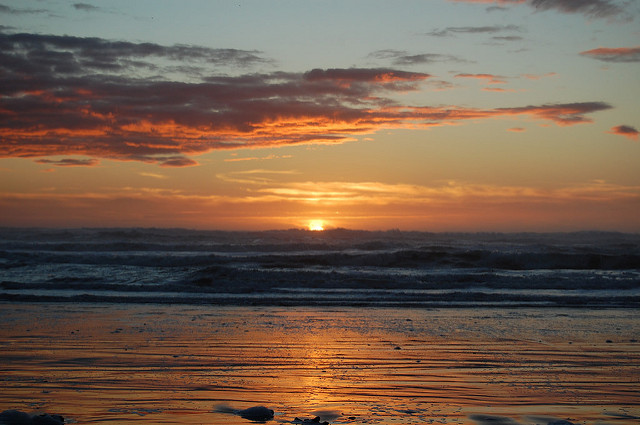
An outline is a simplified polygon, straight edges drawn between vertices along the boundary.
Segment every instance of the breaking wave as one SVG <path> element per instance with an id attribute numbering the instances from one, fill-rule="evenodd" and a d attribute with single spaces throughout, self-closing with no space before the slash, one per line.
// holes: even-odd
<path id="1" fill-rule="evenodd" d="M 475 234 L 407 232 L 372 232 L 337 229 L 320 232 L 297 230 L 258 232 L 232 232 L 171 229 L 0 229 L 0 300 L 12 301 L 189 303 L 194 304 L 409 306 L 424 307 L 487 306 L 550 306 L 635 308 L 640 306 L 640 235 L 600 232 L 586 232 L 555 234 Z"/>

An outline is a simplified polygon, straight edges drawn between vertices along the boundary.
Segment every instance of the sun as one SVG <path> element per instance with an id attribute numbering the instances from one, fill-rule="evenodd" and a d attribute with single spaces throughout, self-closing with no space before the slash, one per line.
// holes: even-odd
<path id="1" fill-rule="evenodd" d="M 324 231 L 324 222 L 321 220 L 311 220 L 308 225 L 308 229 L 311 231 Z"/>

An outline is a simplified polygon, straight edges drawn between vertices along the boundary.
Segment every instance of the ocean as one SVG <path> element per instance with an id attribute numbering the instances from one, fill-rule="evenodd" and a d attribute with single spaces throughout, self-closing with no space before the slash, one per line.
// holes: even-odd
<path id="1" fill-rule="evenodd" d="M 0 228 L 0 301 L 19 302 L 85 302 L 258 306 L 351 306 L 427 308 L 432 307 L 507 307 L 640 308 L 640 235 L 602 232 L 501 234 L 497 233 L 438 233 L 334 229 L 322 231 L 292 230 L 252 232 L 203 231 L 175 229 L 27 229 Z"/>
<path id="2" fill-rule="evenodd" d="M 640 235 L 596 232 L 556 234 L 433 233 L 390 231 L 381 232 L 335 229 L 322 231 L 292 230 L 256 232 L 201 231 L 177 229 L 7 229 L 0 229 L 0 424 L 188 424 L 248 425 L 252 423 L 309 425 L 404 424 L 497 425 L 636 425 L 640 419 Z M 246 416 L 253 411 L 272 412 L 273 416 Z"/>

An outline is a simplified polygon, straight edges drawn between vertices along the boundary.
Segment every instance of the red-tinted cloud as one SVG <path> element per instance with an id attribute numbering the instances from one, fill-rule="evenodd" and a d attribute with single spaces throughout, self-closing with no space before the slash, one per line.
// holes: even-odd
<path id="1" fill-rule="evenodd" d="M 603 102 L 582 102 L 578 103 L 556 104 L 547 104 L 539 106 L 530 106 L 515 108 L 499 108 L 494 111 L 501 113 L 512 115 L 525 114 L 533 115 L 539 118 L 550 120 L 559 125 L 570 125 L 580 123 L 592 122 L 592 120 L 586 117 L 585 114 L 610 109 L 611 106 Z"/>
<path id="2" fill-rule="evenodd" d="M 210 49 L 191 46 L 182 51 L 178 48 L 146 44 L 112 42 L 101 39 L 20 34 L 13 36 L 0 34 L 0 157 L 30 157 L 82 155 L 91 157 L 154 162 L 164 166 L 186 166 L 198 164 L 187 156 L 219 149 L 277 146 L 305 143 L 334 143 L 352 140 L 355 135 L 372 133 L 385 128 L 430 126 L 467 120 L 515 115 L 528 115 L 562 125 L 591 122 L 585 115 L 611 107 L 603 102 L 552 104 L 514 108 L 483 109 L 455 107 L 421 107 L 400 105 L 388 95 L 417 89 L 429 74 L 382 68 L 317 69 L 304 73 L 278 72 L 232 76 L 213 76 L 185 75 L 183 80 L 134 77 L 154 66 L 163 66 L 152 59 L 188 61 L 191 53 L 194 61 L 205 64 L 230 58 L 241 63 L 251 59 L 247 52 Z"/>
<path id="3" fill-rule="evenodd" d="M 640 45 L 635 47 L 607 48 L 602 47 L 582 52 L 579 54 L 607 62 L 640 62 Z"/>
<path id="4" fill-rule="evenodd" d="M 475 79 L 486 80 L 488 84 L 506 84 L 505 77 L 491 74 L 474 74 L 463 73 L 455 75 L 455 78 L 471 78 Z"/>
<path id="5" fill-rule="evenodd" d="M 625 125 L 620 125 L 612 128 L 608 133 L 624 136 L 630 139 L 634 140 L 638 140 L 640 132 L 635 128 L 631 126 Z"/>

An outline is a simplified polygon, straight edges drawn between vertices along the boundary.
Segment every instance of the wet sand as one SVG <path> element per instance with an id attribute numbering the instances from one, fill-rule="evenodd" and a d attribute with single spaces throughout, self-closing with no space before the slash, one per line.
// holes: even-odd
<path id="1" fill-rule="evenodd" d="M 640 320 L 633 310 L 479 309 L 278 308 L 80 304 L 41 304 L 0 304 L 0 411 L 8 409 L 64 415 L 69 423 L 150 424 L 251 424 L 231 411 L 261 405 L 276 411 L 272 423 L 290 423 L 295 419 L 319 416 L 333 424 L 544 424 L 560 418 L 583 424 L 637 424 L 640 416 Z"/>

